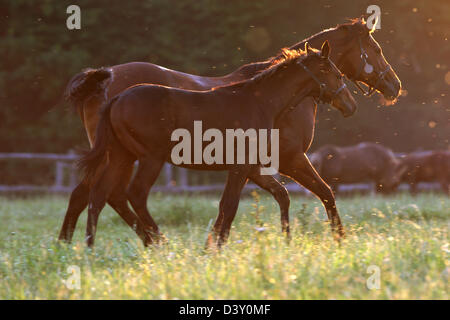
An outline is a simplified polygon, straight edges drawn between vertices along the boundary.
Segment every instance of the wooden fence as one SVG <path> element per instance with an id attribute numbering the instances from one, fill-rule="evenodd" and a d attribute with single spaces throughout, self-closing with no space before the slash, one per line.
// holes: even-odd
<path id="1" fill-rule="evenodd" d="M 0 153 L 0 160 L 40 160 L 44 160 L 54 164 L 55 168 L 55 177 L 53 185 L 2 185 L 0 180 L 0 192 L 40 192 L 63 193 L 71 192 L 78 182 L 78 175 L 74 163 L 79 157 L 73 152 L 69 152 L 65 154 L 41 153 Z M 161 173 L 163 182 L 153 187 L 151 192 L 168 192 L 172 193 L 185 192 L 203 192 L 222 191 L 224 187 L 223 183 L 214 184 L 192 185 L 188 183 L 189 170 L 171 165 L 166 163 Z M 374 188 L 373 184 L 355 184 L 339 185 L 339 192 L 353 192 L 357 191 L 366 192 L 371 192 Z M 284 184 L 289 192 L 297 193 L 310 194 L 309 191 L 295 183 L 292 182 Z M 423 183 L 418 185 L 420 189 L 430 190 L 439 188 L 438 183 Z M 250 190 L 258 187 L 250 183 L 246 185 L 245 190 Z M 403 190 L 408 189 L 409 185 L 401 185 L 398 189 Z"/>

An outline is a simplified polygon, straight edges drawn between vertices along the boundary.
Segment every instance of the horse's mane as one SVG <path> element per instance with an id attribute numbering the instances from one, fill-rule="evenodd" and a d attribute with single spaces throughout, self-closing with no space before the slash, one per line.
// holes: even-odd
<path id="1" fill-rule="evenodd" d="M 251 78 L 236 82 L 225 87 L 239 87 L 246 86 L 252 83 L 260 82 L 262 80 L 272 76 L 276 74 L 281 70 L 289 67 L 291 64 L 296 63 L 305 59 L 309 56 L 304 50 L 299 49 L 295 49 L 283 48 L 278 56 L 272 58 L 270 62 L 270 66 L 260 71 L 255 75 Z M 318 55 L 320 51 L 314 48 L 310 48 L 311 52 Z M 217 87 L 213 89 L 220 88 Z"/>
<path id="2" fill-rule="evenodd" d="M 328 33 L 343 30 L 345 29 L 350 30 L 349 36 L 344 38 L 343 41 L 347 41 L 348 37 L 352 37 L 352 35 L 365 32 L 373 32 L 366 28 L 366 23 L 363 17 L 357 18 L 348 18 L 347 21 L 331 28 L 325 29 L 287 48 L 282 49 L 279 54 L 269 58 L 264 61 L 246 64 L 242 66 L 235 71 L 250 76 L 254 73 L 256 68 L 258 71 L 251 78 L 235 82 L 230 85 L 235 85 L 244 84 L 248 81 L 256 78 L 261 79 L 276 71 L 273 67 L 275 66 L 279 66 L 279 63 L 287 63 L 298 54 L 300 55 L 305 53 L 301 50 L 306 42 L 310 42 L 320 37 L 324 36 Z M 265 65 L 264 70 L 258 70 L 260 65 Z M 270 71 L 266 75 L 265 71 Z"/>
<path id="3" fill-rule="evenodd" d="M 305 42 L 310 42 L 331 32 L 340 31 L 345 29 L 352 31 L 349 35 L 342 40 L 346 41 L 348 37 L 351 37 L 356 34 L 360 34 L 366 32 L 374 32 L 371 30 L 367 29 L 366 22 L 361 16 L 360 18 L 349 18 L 346 20 L 348 21 L 331 28 L 325 29 L 291 46 L 290 49 L 297 49 L 303 46 Z"/>
<path id="4" fill-rule="evenodd" d="M 300 49 L 296 49 L 282 48 L 280 55 L 270 61 L 271 63 L 269 67 L 263 70 L 247 81 L 258 82 L 277 73 L 280 70 L 286 68 L 295 61 L 295 62 L 304 60 L 307 56 L 307 52 Z M 316 49 L 315 52 L 319 52 Z"/>
<path id="5" fill-rule="evenodd" d="M 288 63 L 300 57 L 304 57 L 307 55 L 305 50 L 300 49 L 281 48 L 279 55 L 278 55 L 274 57 L 270 60 L 270 66 L 265 70 L 267 70 L 273 67 L 280 67 L 280 65 Z M 314 49 L 316 53 L 319 51 Z M 263 72 L 265 71 L 260 71 Z"/>
<path id="6" fill-rule="evenodd" d="M 372 32 L 367 29 L 365 20 L 361 17 L 357 18 L 348 18 L 347 21 L 334 27 L 326 29 L 314 34 L 307 38 L 289 47 L 289 49 L 293 50 L 297 50 L 304 47 L 305 42 L 310 42 L 327 34 L 331 32 L 339 31 L 345 29 L 351 30 L 355 33 Z M 282 58 L 283 54 L 282 52 L 275 56 L 270 57 L 264 61 L 245 64 L 240 67 L 234 72 L 238 72 L 245 75 L 250 75 L 254 73 L 255 69 L 259 69 L 259 65 L 265 65 L 270 68 L 273 64 L 273 61 Z M 343 40 L 344 41 L 348 40 L 346 36 Z M 350 37 L 353 33 L 353 32 L 349 34 Z"/>

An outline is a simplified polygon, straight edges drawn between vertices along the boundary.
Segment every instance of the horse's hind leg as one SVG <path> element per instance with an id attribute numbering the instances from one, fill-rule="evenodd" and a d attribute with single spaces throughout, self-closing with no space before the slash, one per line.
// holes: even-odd
<path id="1" fill-rule="evenodd" d="M 147 198 L 151 188 L 155 182 L 165 161 L 165 157 L 163 156 L 158 157 L 156 156 L 139 159 L 139 164 L 137 172 L 130 185 L 127 192 L 127 197 L 138 216 L 143 223 L 146 229 L 158 238 L 162 236 L 157 225 L 149 213 L 147 206 Z"/>
<path id="2" fill-rule="evenodd" d="M 280 172 L 290 177 L 317 196 L 322 202 L 326 210 L 327 216 L 331 223 L 332 231 L 336 233 L 338 237 L 342 237 L 345 235 L 343 226 L 340 219 L 337 209 L 334 195 L 331 189 L 322 179 L 313 167 L 304 153 L 297 154 L 289 160 L 289 164 L 287 165 L 283 163 L 281 165 Z"/>
<path id="3" fill-rule="evenodd" d="M 69 204 L 59 236 L 59 240 L 65 241 L 69 243 L 71 242 L 76 225 L 80 215 L 86 207 L 88 205 L 90 188 L 90 182 L 88 178 L 84 177 L 80 183 L 76 187 L 72 192 L 70 197 Z M 101 174 L 105 168 L 105 164 L 103 164 L 98 168 L 96 176 L 93 178 L 95 182 L 98 177 L 97 175 Z"/>
<path id="4" fill-rule="evenodd" d="M 280 206 L 282 231 L 285 232 L 289 236 L 290 229 L 289 226 L 289 210 L 290 200 L 288 192 L 284 186 L 272 176 L 268 175 L 262 175 L 258 172 L 257 172 L 249 176 L 250 179 L 263 189 L 271 193 Z"/>
<path id="5" fill-rule="evenodd" d="M 89 184 L 86 179 L 83 179 L 79 185 L 72 191 L 68 207 L 63 223 L 59 236 L 59 240 L 65 241 L 69 243 L 71 242 L 76 225 L 79 217 L 82 212 L 86 207 L 88 203 L 89 197 Z"/>
<path id="6" fill-rule="evenodd" d="M 120 215 L 129 226 L 133 228 L 144 243 L 145 246 L 151 243 L 151 235 L 147 232 L 145 232 L 141 222 L 128 206 L 127 200 L 125 195 L 125 191 L 130 179 L 134 161 L 130 161 L 128 169 L 124 169 L 122 176 L 118 177 L 117 183 L 119 183 L 114 189 L 108 200 L 108 204 Z M 64 220 L 58 239 L 70 243 L 79 217 L 88 204 L 90 191 L 89 184 L 85 177 L 81 182 L 72 192 L 70 199 L 69 204 Z"/>
<path id="7" fill-rule="evenodd" d="M 108 199 L 108 203 L 122 218 L 136 233 L 143 242 L 145 246 L 147 246 L 152 243 L 152 237 L 150 233 L 145 231 L 144 225 L 138 217 L 130 208 L 128 204 L 126 192 L 127 187 L 131 177 L 133 168 L 134 160 L 131 160 L 128 165 L 124 165 L 123 168 L 120 172 L 117 180 L 117 184 L 112 191 Z"/>
<path id="8" fill-rule="evenodd" d="M 92 247 L 94 243 L 99 214 L 104 207 L 109 196 L 120 181 L 120 179 L 124 174 L 124 170 L 128 170 L 130 160 L 128 156 L 123 154 L 111 152 L 109 156 L 109 162 L 99 179 L 97 179 L 90 191 L 89 198 L 88 216 L 86 230 L 86 241 L 88 246 Z"/>

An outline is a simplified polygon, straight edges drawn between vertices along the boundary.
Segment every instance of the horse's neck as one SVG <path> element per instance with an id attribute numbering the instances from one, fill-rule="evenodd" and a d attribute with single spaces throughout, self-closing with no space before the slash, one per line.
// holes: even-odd
<path id="1" fill-rule="evenodd" d="M 302 75 L 294 74 L 290 76 L 286 75 L 270 75 L 251 84 L 249 87 L 251 94 L 257 93 L 258 98 L 264 105 L 265 112 L 274 118 L 278 116 L 288 108 L 297 104 L 303 99 L 311 93 L 313 86 L 308 75 L 304 71 Z M 287 72 L 283 70 L 280 72 Z"/>
<path id="2" fill-rule="evenodd" d="M 302 49 L 303 50 L 305 46 L 305 43 L 308 42 L 311 46 L 312 47 L 319 49 L 320 48 L 324 41 L 329 40 L 334 37 L 333 36 L 333 32 L 337 31 L 333 31 L 329 30 L 331 31 L 325 31 L 315 35 L 291 46 L 289 49 L 294 50 Z"/>
<path id="3" fill-rule="evenodd" d="M 294 45 L 289 48 L 297 50 L 300 49 L 304 49 L 305 43 L 307 42 L 314 48 L 319 49 L 326 40 L 330 42 L 332 49 L 330 58 L 340 70 L 341 68 L 341 63 L 343 55 L 347 50 L 348 46 L 348 42 L 344 41 L 345 37 L 342 30 L 334 28 L 334 29 L 327 30 L 317 34 Z"/>
<path id="4" fill-rule="evenodd" d="M 269 61 L 265 61 L 263 62 L 258 62 L 247 64 L 242 66 L 238 69 L 231 73 L 223 77 L 223 78 L 229 82 L 235 82 L 244 80 L 249 79 L 253 77 L 263 70 L 270 66 L 271 62 Z"/>

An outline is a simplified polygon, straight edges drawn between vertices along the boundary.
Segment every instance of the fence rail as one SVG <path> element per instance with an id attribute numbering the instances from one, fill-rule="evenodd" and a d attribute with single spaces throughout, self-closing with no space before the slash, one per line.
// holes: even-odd
<path id="1" fill-rule="evenodd" d="M 55 179 L 53 185 L 4 185 L 0 184 L 0 192 L 39 192 L 62 193 L 67 193 L 71 192 L 78 182 L 76 169 L 73 163 L 79 158 L 72 150 L 66 154 L 44 153 L 0 153 L 0 160 L 18 159 L 27 160 L 47 160 L 55 163 Z M 163 169 L 163 175 L 164 181 L 161 185 L 156 185 L 152 188 L 152 192 L 168 192 L 172 193 L 189 192 L 205 192 L 222 191 L 224 187 L 223 183 L 217 184 L 189 185 L 188 180 L 189 170 L 171 165 L 166 163 Z M 339 192 L 353 192 L 358 191 L 367 192 L 371 192 L 374 188 L 373 184 L 367 183 L 363 184 L 347 184 L 339 186 Z M 288 183 L 284 185 L 289 192 L 296 193 L 311 194 L 308 190 L 295 183 Z M 419 189 L 431 190 L 440 188 L 438 183 L 420 183 L 418 186 Z M 245 186 L 244 190 L 251 190 L 257 188 L 255 184 L 250 183 Z M 399 186 L 400 190 L 408 189 L 408 185 L 404 184 Z M 65 183 L 65 176 L 69 176 L 68 183 Z M 175 172 L 177 177 L 175 182 Z"/>

